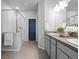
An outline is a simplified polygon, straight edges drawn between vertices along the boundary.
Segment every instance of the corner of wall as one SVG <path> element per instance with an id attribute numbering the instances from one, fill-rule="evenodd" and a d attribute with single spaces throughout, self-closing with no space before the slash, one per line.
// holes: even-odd
<path id="1" fill-rule="evenodd" d="M 38 48 L 43 49 L 41 50 L 45 50 L 45 48 L 39 45 L 38 44 Z"/>

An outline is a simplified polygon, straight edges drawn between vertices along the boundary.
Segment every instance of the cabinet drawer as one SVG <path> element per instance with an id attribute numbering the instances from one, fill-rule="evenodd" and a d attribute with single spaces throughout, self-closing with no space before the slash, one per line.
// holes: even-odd
<path id="1" fill-rule="evenodd" d="M 57 42 L 57 48 L 59 48 L 65 52 L 67 54 L 72 57 L 72 59 L 75 59 L 73 58 L 77 59 L 78 59 L 78 53 L 67 47 L 63 44 L 59 42 Z"/>
<path id="2" fill-rule="evenodd" d="M 56 40 L 52 38 L 51 39 L 51 43 L 55 45 L 56 45 Z"/>
<path id="3" fill-rule="evenodd" d="M 69 59 L 69 56 L 64 53 L 59 49 L 57 49 L 57 59 Z"/>

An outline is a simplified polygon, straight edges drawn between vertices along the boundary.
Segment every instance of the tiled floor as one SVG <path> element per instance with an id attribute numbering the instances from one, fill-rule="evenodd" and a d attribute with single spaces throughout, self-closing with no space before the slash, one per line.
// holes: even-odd
<path id="1" fill-rule="evenodd" d="M 2 52 L 1 59 L 49 59 L 47 53 L 43 50 L 37 48 L 37 44 L 33 41 L 27 41 L 29 42 L 24 42 L 24 44 L 23 44 L 21 49 L 19 50 L 21 51 L 15 52 Z"/>

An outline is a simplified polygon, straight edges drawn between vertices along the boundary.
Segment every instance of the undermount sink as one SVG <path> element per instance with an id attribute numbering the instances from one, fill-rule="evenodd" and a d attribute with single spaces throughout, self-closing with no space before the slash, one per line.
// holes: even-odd
<path id="1" fill-rule="evenodd" d="M 67 39 L 68 42 L 78 45 L 78 39 Z"/>

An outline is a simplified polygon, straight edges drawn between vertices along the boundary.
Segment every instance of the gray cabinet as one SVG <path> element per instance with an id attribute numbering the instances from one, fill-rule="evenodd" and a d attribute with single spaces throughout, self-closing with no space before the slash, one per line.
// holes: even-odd
<path id="1" fill-rule="evenodd" d="M 51 42 L 51 55 L 50 59 L 56 59 L 56 49 L 55 44 L 54 46 Z"/>
<path id="2" fill-rule="evenodd" d="M 69 48 L 63 44 L 59 42 L 57 42 L 57 59 L 78 59 L 78 53 L 73 50 Z"/>
<path id="3" fill-rule="evenodd" d="M 50 57 L 50 44 L 48 39 L 47 41 L 47 52 Z"/>
<path id="4" fill-rule="evenodd" d="M 50 59 L 56 59 L 56 40 L 52 38 L 51 39 L 51 55 Z"/>
<path id="5" fill-rule="evenodd" d="M 70 48 L 68 47 L 70 46 L 67 46 L 62 43 L 54 38 L 51 37 L 47 35 L 45 35 L 45 48 L 47 52 L 50 57 L 50 59 L 78 59 L 78 52 L 75 51 Z"/>
<path id="6" fill-rule="evenodd" d="M 52 37 L 45 35 L 45 49 L 50 58 L 51 59 L 56 59 L 56 41 L 53 39 L 50 38 Z"/>
<path id="7" fill-rule="evenodd" d="M 72 58 L 60 49 L 57 48 L 57 59 L 72 59 Z"/>
<path id="8" fill-rule="evenodd" d="M 50 37 L 49 36 L 45 36 L 45 49 L 48 55 L 50 56 Z"/>

